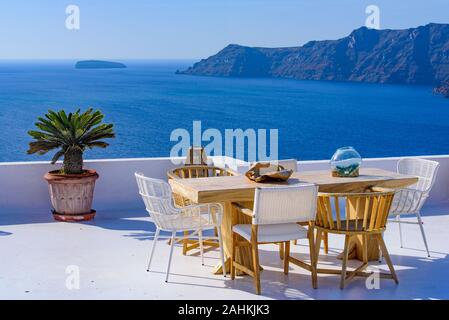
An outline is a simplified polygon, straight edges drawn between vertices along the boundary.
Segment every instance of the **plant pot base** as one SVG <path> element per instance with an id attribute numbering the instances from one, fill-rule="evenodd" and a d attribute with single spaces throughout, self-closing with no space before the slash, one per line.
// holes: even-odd
<path id="1" fill-rule="evenodd" d="M 97 211 L 93 210 L 88 214 L 62 214 L 58 213 L 55 211 L 52 212 L 53 216 L 56 221 L 65 222 L 84 222 L 93 220 L 95 218 L 96 212 Z"/>

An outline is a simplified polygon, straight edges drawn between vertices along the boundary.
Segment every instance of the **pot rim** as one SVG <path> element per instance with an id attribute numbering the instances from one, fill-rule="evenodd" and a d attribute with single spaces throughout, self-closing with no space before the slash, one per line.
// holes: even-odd
<path id="1" fill-rule="evenodd" d="M 48 172 L 44 177 L 47 181 L 56 180 L 64 180 L 77 179 L 90 178 L 94 178 L 98 179 L 99 175 L 96 171 L 96 170 L 91 169 L 87 169 L 81 174 L 62 174 L 61 175 L 60 170 L 56 170 Z"/>

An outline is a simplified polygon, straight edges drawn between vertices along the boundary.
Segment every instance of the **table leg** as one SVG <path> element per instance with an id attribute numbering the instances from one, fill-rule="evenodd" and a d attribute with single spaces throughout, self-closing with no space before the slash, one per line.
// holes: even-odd
<path id="1" fill-rule="evenodd" d="M 349 211 L 349 216 L 352 220 L 357 218 L 363 221 L 363 218 L 365 209 L 366 201 L 362 199 L 360 199 L 359 209 L 357 213 L 356 206 L 356 199 L 348 199 Z M 350 254 L 353 258 L 358 260 L 363 261 L 363 235 L 352 237 L 351 243 L 352 243 Z M 368 236 L 368 261 L 379 261 L 379 246 L 378 242 L 374 236 Z"/>
<path id="2" fill-rule="evenodd" d="M 348 259 L 358 259 L 357 254 L 357 247 L 356 243 L 353 242 L 353 238 L 351 237 L 349 241 L 348 254 Z M 337 256 L 337 259 L 342 260 L 343 260 L 343 252 Z"/>
<path id="3" fill-rule="evenodd" d="M 222 233 L 226 264 L 226 270 L 230 273 L 230 259 L 232 247 L 232 228 L 233 220 L 232 222 L 233 210 L 235 210 L 230 202 L 224 202 L 224 211 L 222 223 Z M 253 269 L 253 262 L 252 258 L 251 247 L 238 247 L 236 253 L 236 261 L 251 270 Z M 238 210 L 235 214 L 237 221 L 234 223 L 241 224 L 252 224 L 251 218 L 243 214 L 238 213 Z M 214 268 L 214 274 L 223 274 L 221 263 Z M 253 208 L 253 202 L 240 202 L 241 205 L 249 208 Z M 237 274 L 240 275 L 243 274 L 237 270 Z"/>

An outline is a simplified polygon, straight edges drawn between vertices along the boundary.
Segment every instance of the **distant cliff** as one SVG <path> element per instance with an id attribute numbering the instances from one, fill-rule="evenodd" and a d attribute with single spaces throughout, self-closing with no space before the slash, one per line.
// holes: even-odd
<path id="1" fill-rule="evenodd" d="M 443 95 L 447 98 L 449 98 L 449 82 L 446 82 L 434 89 L 435 93 L 438 93 Z"/>
<path id="2" fill-rule="evenodd" d="M 128 68 L 124 64 L 116 62 L 105 61 L 95 60 L 88 60 L 84 61 L 80 61 L 76 63 L 75 68 L 78 69 L 100 69 L 119 68 Z"/>
<path id="3" fill-rule="evenodd" d="M 449 80 L 449 24 L 433 24 L 405 30 L 376 30 L 363 27 L 353 31 L 350 35 L 338 40 L 312 41 L 300 47 L 280 48 L 254 48 L 237 45 L 230 45 L 215 55 L 201 61 L 186 70 L 177 73 L 192 75 L 234 77 L 272 77 L 315 80 L 356 81 L 362 82 L 416 84 L 440 86 Z"/>

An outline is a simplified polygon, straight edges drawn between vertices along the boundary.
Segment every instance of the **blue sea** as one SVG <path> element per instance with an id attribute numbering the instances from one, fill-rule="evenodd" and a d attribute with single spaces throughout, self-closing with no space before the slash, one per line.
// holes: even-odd
<path id="1" fill-rule="evenodd" d="M 91 106 L 104 112 L 107 122 L 115 123 L 117 136 L 108 149 L 95 149 L 86 152 L 86 158 L 116 158 L 169 156 L 171 147 L 175 144 L 169 140 L 172 129 L 183 128 L 192 131 L 192 121 L 201 120 L 203 128 L 232 129 L 279 129 L 279 158 L 316 159 L 329 159 L 337 148 L 348 145 L 354 147 L 365 157 L 449 154 L 449 100 L 432 94 L 432 87 L 270 79 L 196 77 L 175 74 L 176 70 L 190 66 L 195 61 L 124 61 L 129 69 L 91 70 L 78 70 L 74 68 L 75 61 L 1 61 L 0 66 L 0 162 L 40 160 L 50 159 L 51 154 L 43 157 L 26 155 L 27 145 L 30 139 L 26 132 L 33 128 L 35 120 L 49 109 L 57 110 L 63 108 L 67 110 L 85 109 Z"/>

